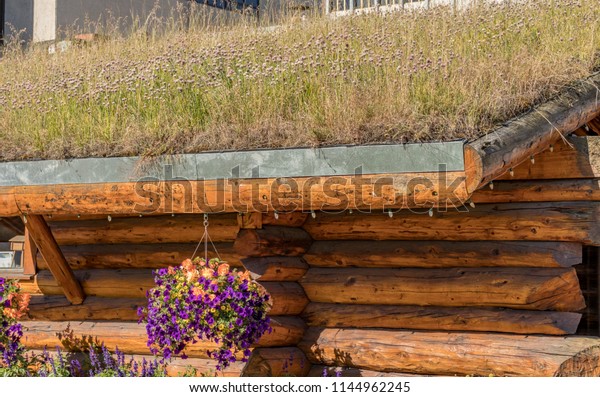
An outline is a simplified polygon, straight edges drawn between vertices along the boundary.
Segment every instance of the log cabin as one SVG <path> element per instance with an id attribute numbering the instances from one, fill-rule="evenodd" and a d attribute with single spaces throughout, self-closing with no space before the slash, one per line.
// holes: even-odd
<path id="1" fill-rule="evenodd" d="M 596 75 L 478 140 L 427 144 L 281 150 L 169 156 L 150 161 L 133 158 L 1 163 L 0 234 L 5 240 L 0 275 L 17 278 L 32 297 L 23 343 L 33 351 L 62 344 L 65 330 L 136 356 L 149 355 L 144 326 L 137 323 L 136 308 L 145 304 L 145 291 L 153 286 L 152 269 L 177 263 L 191 255 L 203 232 L 204 214 L 208 214 L 210 236 L 214 244 L 209 253 L 248 271 L 272 295 L 272 331 L 255 346 L 249 363 L 233 365 L 221 375 L 240 376 L 318 375 L 331 370 L 350 376 L 437 375 L 556 376 L 600 376 L 599 273 L 600 217 L 600 103 L 597 98 L 600 75 Z M 175 359 L 168 368 L 173 375 L 189 364 L 204 372 L 212 367 L 203 343 L 188 350 L 189 360 Z"/>
<path id="2" fill-rule="evenodd" d="M 187 150 L 185 133 L 196 133 L 206 113 L 184 111 L 200 104 L 195 94 L 206 87 L 181 76 L 219 66 L 175 67 L 215 57 L 229 66 L 241 59 L 237 49 L 220 42 L 215 48 L 177 47 L 180 32 L 165 43 L 143 35 L 139 42 L 155 44 L 156 52 L 117 40 L 107 43 L 108 51 L 92 52 L 104 45 L 102 41 L 74 47 L 60 54 L 10 54 L 0 61 L 0 71 L 26 69 L 32 59 L 47 68 L 0 82 L 0 277 L 14 278 L 32 296 L 22 343 L 33 352 L 56 346 L 73 350 L 73 339 L 97 342 L 139 358 L 150 356 L 144 324 L 137 324 L 137 308 L 145 304 L 145 292 L 153 286 L 153 270 L 178 263 L 193 255 L 207 230 L 212 242 L 205 253 L 248 271 L 272 296 L 270 315 L 273 330 L 253 346 L 249 362 L 234 364 L 218 376 L 320 376 L 339 372 L 344 376 L 600 376 L 600 98 L 597 48 L 583 44 L 568 55 L 567 65 L 580 67 L 575 79 L 526 78 L 521 91 L 500 78 L 461 93 L 463 97 L 501 88 L 510 99 L 526 102 L 503 112 L 514 119 L 494 120 L 495 129 L 470 133 L 391 139 L 384 134 L 369 145 L 356 145 L 352 137 L 336 145 L 305 148 L 249 144 L 247 129 L 236 136 L 249 147 L 211 147 L 195 151 Z M 363 19 L 350 19 L 352 29 L 322 22 L 312 32 L 322 40 L 298 40 L 295 47 L 332 48 L 335 56 L 348 35 L 347 59 L 360 58 L 367 85 L 382 80 L 381 93 L 407 88 L 387 81 L 421 67 L 422 75 L 444 76 L 419 57 L 405 69 L 370 67 L 387 61 L 381 52 L 390 48 L 378 27 L 390 29 L 400 24 L 364 19 L 377 29 L 362 29 L 386 45 L 362 53 L 363 37 L 350 37 L 360 30 Z M 140 121 L 143 137 L 159 146 L 174 146 L 174 154 L 116 151 L 86 153 L 85 143 L 61 146 L 57 141 L 85 141 L 85 133 L 106 138 L 89 146 L 115 143 L 111 118 L 120 112 L 124 133 L 135 135 L 131 123 Z M 289 73 L 329 70 L 270 56 L 274 49 L 289 57 L 287 41 L 267 40 L 268 49 L 248 41 L 247 45 L 267 54 L 252 71 L 270 75 L 267 66 L 302 65 Z M 543 22 L 522 33 L 520 21 L 512 37 L 527 43 L 500 53 L 500 61 L 522 68 L 520 48 L 542 50 L 548 45 L 538 37 Z M 189 364 L 204 374 L 216 364 L 205 353 L 210 344 L 198 343 L 186 350 L 188 359 L 175 358 L 169 365 L 169 374 L 178 376 Z M 424 35 L 415 22 L 447 21 L 441 13 L 408 15 L 409 40 Z M 574 18 L 581 38 L 600 16 L 598 8 Z M 175 118 L 161 111 L 181 99 L 179 88 L 192 99 Z M 191 130 L 179 135 L 159 135 L 167 119 Z M 345 95 L 336 90 L 348 80 L 337 74 L 339 63 L 332 61 L 334 100 Z M 485 62 L 489 54 L 471 54 L 472 45 L 464 45 L 467 55 L 457 61 Z M 49 143 L 49 150 L 20 149 L 26 139 Z M 27 90 L 59 90 L 56 95 L 27 96 Z M 461 14 L 455 13 L 454 34 L 442 29 L 442 34 L 457 38 Z M 103 98 L 125 103 L 105 112 Z M 320 90 L 313 85 L 302 86 L 296 97 Z M 197 79 L 218 85 L 225 81 L 202 74 Z M 272 79 L 265 84 L 262 100 L 270 100 Z M 101 74 L 95 94 L 85 86 Z M 533 89 L 536 84 L 564 87 L 556 90 Z M 142 117 L 149 107 L 159 115 L 156 119 Z M 302 122 L 303 117 L 286 119 L 276 110 L 277 120 Z M 24 123 L 45 111 L 38 124 Z M 239 91 L 224 91 L 230 102 Z M 152 89 L 135 90 L 146 80 Z M 486 33 L 478 24 L 469 33 Z M 311 35 L 288 28 L 293 36 Z M 113 97 L 115 81 L 124 82 Z M 268 31 L 284 37 L 286 29 Z M 535 70 L 545 63 L 535 58 Z M 104 121 L 108 128 L 93 130 Z M 567 16 L 578 10 L 563 8 Z M 343 98 L 342 106 L 355 105 Z M 535 6 L 528 15 L 540 14 Z"/>

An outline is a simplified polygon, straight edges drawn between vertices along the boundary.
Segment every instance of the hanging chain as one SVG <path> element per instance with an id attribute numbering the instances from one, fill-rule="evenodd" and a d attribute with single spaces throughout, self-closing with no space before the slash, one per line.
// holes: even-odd
<path id="1" fill-rule="evenodd" d="M 205 252 L 205 259 L 208 264 L 208 242 L 209 238 L 208 229 L 209 223 L 208 218 L 208 214 L 205 213 L 204 216 L 204 236 L 206 236 L 205 240 L 204 238 Z"/>
<path id="2" fill-rule="evenodd" d="M 204 243 L 204 250 L 205 254 L 204 258 L 208 264 L 209 259 L 208 258 L 208 247 L 209 241 L 218 259 L 220 255 L 210 236 L 208 231 L 209 223 L 209 216 L 205 212 L 204 217 L 203 225 L 204 227 L 204 231 L 203 235 L 197 245 L 192 256 L 192 260 L 194 259 L 199 248 L 202 243 Z"/>

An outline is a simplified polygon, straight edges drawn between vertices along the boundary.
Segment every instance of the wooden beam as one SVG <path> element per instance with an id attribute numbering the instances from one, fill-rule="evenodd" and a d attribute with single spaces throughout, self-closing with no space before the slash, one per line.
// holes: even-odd
<path id="1" fill-rule="evenodd" d="M 390 372 L 407 372 L 419 374 L 497 376 L 600 376 L 600 338 L 574 336 L 570 337 L 468 333 L 421 332 L 390 330 L 322 328 L 309 328 L 299 346 L 313 363 Z"/>
<path id="2" fill-rule="evenodd" d="M 308 213 L 304 212 L 296 211 L 291 212 L 280 212 L 276 216 L 274 212 L 270 212 L 263 214 L 263 218 L 262 220 L 264 225 L 282 226 L 295 227 L 300 227 L 304 224 L 308 217 Z"/>
<path id="3" fill-rule="evenodd" d="M 305 274 L 309 267 L 307 263 L 300 257 L 262 257 L 260 258 L 245 258 L 241 260 L 243 265 L 251 274 L 252 278 L 260 282 L 269 281 L 297 281 Z"/>
<path id="4" fill-rule="evenodd" d="M 262 228 L 263 222 L 263 214 L 259 212 L 251 212 L 247 213 L 241 213 L 237 215 L 238 225 L 240 229 L 258 229 Z"/>
<path id="5" fill-rule="evenodd" d="M 300 282 L 311 302 L 355 304 L 375 304 L 394 305 L 500 307 L 539 310 L 578 311 L 585 308 L 585 303 L 574 268 L 504 268 L 396 269 L 349 269 L 311 268 Z"/>
<path id="6" fill-rule="evenodd" d="M 73 304 L 81 304 L 85 299 L 85 295 L 81 286 L 75 277 L 72 270 L 66 261 L 48 226 L 42 216 L 36 215 L 31 215 L 24 218 L 26 228 L 41 254 L 44 258 L 52 275 L 69 301 Z"/>
<path id="7" fill-rule="evenodd" d="M 472 199 L 475 204 L 494 203 L 529 202 L 574 201 L 600 201 L 600 179 L 570 179 L 564 180 L 559 180 L 504 181 L 495 181 L 493 191 L 485 187 L 474 192 Z"/>
<path id="8" fill-rule="evenodd" d="M 25 232 L 25 236 L 23 251 L 23 274 L 27 276 L 32 276 L 36 274 L 37 270 L 37 258 L 38 250 L 34 240 L 32 239 L 30 231 L 26 227 Z"/>
<path id="9" fill-rule="evenodd" d="M 252 257 L 283 256 L 298 256 L 304 254 L 310 246 L 312 240 L 306 231 L 300 228 L 295 228 L 276 226 L 266 226 L 262 229 L 244 229 L 240 231 L 234 244 L 234 248 L 240 255 Z"/>
<path id="10" fill-rule="evenodd" d="M 485 185 L 532 156 L 544 151 L 561 137 L 571 132 L 600 115 L 600 103 L 599 99 L 600 73 L 596 74 L 573 85 L 558 97 L 537 107 L 530 112 L 509 122 L 504 126 L 469 144 L 479 156 L 477 162 L 481 168 L 481 180 L 479 185 Z"/>
<path id="11" fill-rule="evenodd" d="M 123 218 L 114 218 L 109 222 L 107 218 L 94 220 L 49 222 L 57 242 L 61 245 L 110 244 L 188 243 L 198 243 L 204 234 L 203 216 L 199 214 L 193 215 L 162 216 Z M 235 239 L 239 230 L 235 213 L 209 216 L 209 233 L 213 242 L 231 242 Z"/>
<path id="12" fill-rule="evenodd" d="M 62 245 L 61 249 L 67 261 L 72 269 L 107 269 L 130 268 L 159 268 L 178 265 L 184 260 L 191 257 L 198 243 L 186 244 L 170 243 L 162 244 L 107 244 L 85 245 Z M 242 270 L 241 256 L 233 248 L 233 243 L 215 243 L 216 253 L 211 244 L 209 247 L 209 258 L 215 258 L 219 254 L 221 259 L 226 261 L 233 267 Z M 39 254 L 38 259 L 38 269 L 47 270 L 48 266 Z M 205 255 L 203 249 L 201 255 Z"/>
<path id="13" fill-rule="evenodd" d="M 27 316 L 29 320 L 46 321 L 85 321 L 89 320 L 96 321 L 138 321 L 137 308 L 148 304 L 146 298 L 108 298 L 88 296 L 83 304 L 79 305 L 72 305 L 62 296 L 54 295 L 32 295 Z"/>
<path id="14" fill-rule="evenodd" d="M 362 214 L 320 214 L 314 219 L 309 219 L 304 226 L 314 240 L 444 240 L 467 241 L 472 240 L 529 241 L 555 241 L 576 242 L 592 245 L 600 245 L 600 203 L 565 202 L 563 203 L 519 203 L 478 205 L 474 208 L 461 208 L 462 211 L 450 210 L 446 212 L 434 213 L 433 217 L 408 211 L 399 212 L 392 219 L 385 213 Z"/>
<path id="15" fill-rule="evenodd" d="M 514 167 L 512 171 L 512 176 L 510 171 L 497 178 L 502 180 L 565 179 L 587 179 L 600 177 L 600 137 L 593 136 L 591 137 L 570 137 L 565 141 L 559 141 L 554 146 L 553 151 L 547 150 L 535 156 L 533 163 L 528 159 L 519 165 Z"/>
<path id="16" fill-rule="evenodd" d="M 569 267 L 582 262 L 582 245 L 577 243 L 534 242 L 506 241 L 501 242 L 477 241 L 454 242 L 448 241 L 352 241 L 315 241 L 303 257 L 311 266 L 322 267 L 389 267 L 393 268 L 412 267 L 438 268 L 447 267 Z"/>
<path id="17" fill-rule="evenodd" d="M 149 354 L 147 343 L 147 335 L 145 325 L 134 322 L 102 322 L 86 321 L 82 322 L 64 321 L 22 321 L 26 330 L 22 342 L 27 349 L 42 349 L 47 348 L 51 350 L 62 345 L 59 334 L 63 334 L 68 327 L 76 337 L 89 339 L 105 344 L 108 349 L 113 350 L 117 347 L 126 354 Z M 301 340 L 306 327 L 301 319 L 294 317 L 271 317 L 272 332 L 263 335 L 255 347 L 274 347 L 295 345 Z M 207 358 L 207 349 L 213 349 L 216 345 L 211 342 L 199 341 L 197 344 L 191 344 L 185 351 L 190 357 L 201 358 Z"/>
<path id="18" fill-rule="evenodd" d="M 439 331 L 463 331 L 496 332 L 524 334 L 538 334 L 561 335 L 576 333 L 581 317 L 580 313 L 485 308 L 465 307 L 438 307 L 378 305 L 334 304 L 313 302 L 309 304 L 302 314 L 308 326 L 335 328 L 375 328 L 408 329 Z"/>
<path id="19" fill-rule="evenodd" d="M 21 216 L 20 212 L 15 200 L 15 188 L 11 187 L 0 187 L 0 217 L 12 217 Z"/>
<path id="20" fill-rule="evenodd" d="M 89 270 L 76 270 L 74 273 L 87 295 L 108 298 L 120 298 L 141 299 L 145 298 L 147 290 L 155 286 L 151 269 L 91 269 Z M 295 315 L 300 313 L 308 302 L 303 289 L 295 282 L 261 282 L 261 284 L 271 296 L 273 304 L 270 315 Z M 36 277 L 37 286 L 44 295 L 57 295 L 61 294 L 60 286 L 48 271 L 40 271 Z"/>
<path id="21" fill-rule="evenodd" d="M 403 208 L 439 206 L 443 207 L 466 201 L 470 195 L 466 188 L 466 178 L 464 170 L 441 173 L 436 172 L 418 173 L 332 176 L 289 178 L 284 181 L 278 178 L 268 179 L 243 179 L 228 183 L 222 180 L 206 181 L 189 181 L 189 188 L 170 192 L 170 184 L 162 182 L 143 184 L 133 183 L 112 183 L 45 186 L 19 186 L 14 189 L 14 200 L 22 213 L 75 215 L 130 214 L 134 213 L 151 214 L 167 214 L 263 212 L 275 212 L 327 210 Z"/>

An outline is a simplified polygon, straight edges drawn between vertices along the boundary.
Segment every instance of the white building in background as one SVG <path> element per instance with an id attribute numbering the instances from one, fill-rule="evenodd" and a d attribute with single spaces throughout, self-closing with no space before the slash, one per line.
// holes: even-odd
<path id="1" fill-rule="evenodd" d="M 258 3 L 258 10 L 262 16 L 279 13 L 285 9 L 312 8 L 312 4 L 320 0 L 127 0 L 0 0 L 0 33 L 6 39 L 17 36 L 25 42 L 40 42 L 61 39 L 61 33 L 68 32 L 95 33 L 109 25 L 111 29 L 118 28 L 125 31 L 135 24 L 142 26 L 149 20 L 154 21 L 180 20 L 187 18 L 191 5 L 198 2 L 211 4 L 217 8 L 211 8 L 216 14 L 226 12 L 218 8 L 229 7 L 236 9 L 243 7 L 255 7 Z M 202 9 L 206 5 L 198 5 L 196 9 Z"/>
<path id="2" fill-rule="evenodd" d="M 379 11 L 386 12 L 395 10 L 427 8 L 440 5 L 453 6 L 458 8 L 466 6 L 478 0 L 0 0 L 0 37 L 9 38 L 17 36 L 25 42 L 41 42 L 62 39 L 61 34 L 67 32 L 95 33 L 108 27 L 124 30 L 129 29 L 135 24 L 141 26 L 152 17 L 154 21 L 178 20 L 188 17 L 191 3 L 204 2 L 220 7 L 227 5 L 234 7 L 239 6 L 254 7 L 258 4 L 259 13 L 264 17 L 276 16 L 284 12 L 306 12 L 312 10 L 319 10 L 336 17 L 356 13 Z M 483 0 L 493 2 L 508 2 L 516 0 Z"/>

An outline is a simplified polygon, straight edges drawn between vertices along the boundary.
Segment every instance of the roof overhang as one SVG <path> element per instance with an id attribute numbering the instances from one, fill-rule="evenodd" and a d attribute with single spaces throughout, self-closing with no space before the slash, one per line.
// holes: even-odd
<path id="1" fill-rule="evenodd" d="M 16 162 L 0 164 L 0 216 L 12 216 L 20 214 L 145 214 L 292 211 L 366 209 L 429 208 L 461 204 L 468 198 L 467 179 L 465 170 L 464 141 L 394 145 L 346 146 L 319 148 L 264 150 L 175 155 L 148 159 L 138 157 Z"/>
<path id="2" fill-rule="evenodd" d="M 493 133 L 468 144 L 461 141 L 434 143 L 265 150 L 174 155 L 148 159 L 137 157 L 0 163 L 0 217 L 34 214 L 40 215 L 147 214 L 291 211 L 336 211 L 349 210 L 424 209 L 462 206 L 477 189 L 508 172 L 512 168 L 545 150 L 562 137 L 600 116 L 600 73 L 577 83 L 556 98 L 507 123 Z"/>

